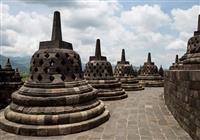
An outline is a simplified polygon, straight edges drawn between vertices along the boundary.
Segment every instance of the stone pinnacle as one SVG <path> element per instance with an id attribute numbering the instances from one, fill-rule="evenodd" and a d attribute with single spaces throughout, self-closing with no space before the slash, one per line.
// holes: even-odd
<path id="1" fill-rule="evenodd" d="M 101 52 L 100 39 L 97 39 L 96 44 L 95 57 L 100 59 L 101 57 Z"/>
<path id="2" fill-rule="evenodd" d="M 177 54 L 176 56 L 175 63 L 178 63 L 179 59 Z"/>
<path id="3" fill-rule="evenodd" d="M 127 61 L 126 60 L 125 55 L 125 51 L 126 50 L 122 49 L 121 60 L 123 62 Z"/>
<path id="4" fill-rule="evenodd" d="M 61 25 L 60 12 L 56 11 L 54 12 L 53 27 L 52 32 L 52 36 L 51 40 L 53 41 L 56 40 L 60 40 L 61 42 L 62 38 Z"/>
<path id="5" fill-rule="evenodd" d="M 149 51 L 148 56 L 147 62 L 150 63 L 151 63 L 151 53 Z"/>

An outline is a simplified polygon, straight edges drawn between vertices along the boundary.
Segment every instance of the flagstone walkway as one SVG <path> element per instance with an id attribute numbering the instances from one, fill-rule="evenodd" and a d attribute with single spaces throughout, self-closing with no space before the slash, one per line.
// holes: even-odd
<path id="1" fill-rule="evenodd" d="M 20 136 L 8 133 L 0 130 L 0 140 L 192 140 L 184 130 L 180 127 L 167 108 L 164 103 L 163 94 L 163 88 L 147 88 L 142 91 L 132 92 L 128 92 L 129 98 L 117 101 L 110 101 L 105 103 L 110 111 L 111 115 L 110 120 L 98 127 L 91 130 L 75 134 L 67 135 L 63 136 L 43 137 L 34 137 Z"/>

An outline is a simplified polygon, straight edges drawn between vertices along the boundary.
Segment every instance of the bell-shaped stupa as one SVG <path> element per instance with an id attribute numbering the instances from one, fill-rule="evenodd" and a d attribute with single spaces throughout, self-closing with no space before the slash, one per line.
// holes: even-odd
<path id="1" fill-rule="evenodd" d="M 139 80 L 141 84 L 147 87 L 160 87 L 164 86 L 164 84 L 163 77 L 159 74 L 158 67 L 154 64 L 155 63 L 151 61 L 151 53 L 148 53 L 147 63 L 146 61 L 143 66 L 140 68 L 139 72 L 140 72 L 138 76 L 138 80 Z"/>
<path id="2" fill-rule="evenodd" d="M 120 80 L 122 84 L 122 88 L 126 90 L 127 91 L 133 91 L 142 90 L 144 89 L 139 82 L 134 75 L 135 75 L 135 70 L 134 72 L 132 65 L 128 62 L 130 61 L 126 61 L 125 55 L 125 51 L 126 50 L 122 49 L 121 61 L 118 61 L 116 66 L 114 72 L 115 77 L 119 79 Z"/>
<path id="3" fill-rule="evenodd" d="M 200 16 L 199 14 L 197 29 L 198 30 L 194 32 L 194 36 L 192 37 L 188 40 L 187 49 L 186 53 L 185 53 L 179 60 L 177 55 L 176 57 L 176 67 L 173 66 L 169 68 L 172 69 L 200 69 L 200 65 L 199 67 L 200 61 Z"/>
<path id="4" fill-rule="evenodd" d="M 104 100 L 113 100 L 122 99 L 127 97 L 127 95 L 121 86 L 121 82 L 113 76 L 112 66 L 110 62 L 108 62 L 106 57 L 105 56 L 101 56 L 101 52 L 100 41 L 98 38 L 96 42 L 96 47 L 95 56 L 90 56 L 89 61 L 86 65 L 85 69 L 84 74 L 85 79 L 95 88 L 98 89 L 98 95 L 99 99 Z"/>
<path id="5" fill-rule="evenodd" d="M 163 65 L 161 65 L 158 72 L 163 78 L 164 76 L 164 70 L 162 66 Z"/>
<path id="6" fill-rule="evenodd" d="M 12 94 L 12 102 L 0 116 L 0 128 L 9 132 L 22 135 L 39 136 L 44 136 L 61 135 L 80 132 L 98 126 L 109 119 L 109 112 L 105 107 L 103 102 L 97 99 L 97 90 L 87 83 L 89 82 L 82 80 L 82 71 L 81 62 L 79 54 L 73 51 L 72 44 L 67 42 L 62 41 L 60 14 L 57 10 L 54 15 L 52 38 L 51 41 L 40 42 L 39 50 L 35 52 L 32 57 L 30 69 L 30 77 L 20 89 Z"/>
<path id="7" fill-rule="evenodd" d="M 0 109 L 6 107 L 11 101 L 11 94 L 18 89 L 23 85 L 23 83 L 21 79 L 21 77 L 18 71 L 18 69 L 13 69 L 11 63 L 10 64 L 10 59 L 8 58 L 6 63 L 4 67 L 1 67 L 1 64 L 0 67 Z"/>

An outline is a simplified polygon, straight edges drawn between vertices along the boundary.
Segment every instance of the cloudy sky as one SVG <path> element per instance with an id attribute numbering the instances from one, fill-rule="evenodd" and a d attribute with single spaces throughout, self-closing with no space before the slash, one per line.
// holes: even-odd
<path id="1" fill-rule="evenodd" d="M 89 56 L 94 55 L 95 40 L 100 37 L 102 52 L 112 64 L 116 64 L 116 61 L 120 59 L 121 53 L 121 49 L 125 49 L 127 58 L 133 65 L 138 66 L 143 64 L 147 57 L 147 53 L 151 51 L 153 60 L 158 66 L 162 65 L 166 68 L 168 68 L 174 60 L 176 54 L 182 55 L 185 53 L 188 39 L 192 36 L 197 27 L 197 18 L 200 13 L 200 0 L 133 0 L 112 0 L 108 1 L 100 0 L 56 0 L 47 0 L 43 1 L 39 0 L 2 0 L 0 5 L 1 29 L 0 54 L 7 56 L 30 56 L 39 48 L 39 41 L 45 41 L 51 38 L 53 12 L 58 9 L 61 13 L 63 40 L 72 43 L 74 50 L 80 54 L 83 63 L 87 62 Z"/>

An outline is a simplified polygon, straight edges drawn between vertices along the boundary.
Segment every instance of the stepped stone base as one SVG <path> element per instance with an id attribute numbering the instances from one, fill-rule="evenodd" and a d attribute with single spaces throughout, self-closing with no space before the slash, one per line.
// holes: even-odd
<path id="1" fill-rule="evenodd" d="M 76 123 L 67 124 L 51 125 L 35 125 L 21 124 L 14 122 L 12 122 L 6 119 L 3 112 L 0 115 L 0 128 L 5 131 L 21 135 L 32 136 L 50 136 L 63 135 L 75 133 L 83 131 L 96 127 L 100 125 L 109 119 L 109 111 L 106 109 L 103 113 L 98 116 L 95 117 L 88 120 L 83 121 Z M 89 112 L 90 114 L 90 110 L 87 111 L 81 112 L 80 112 L 79 116 L 86 117 Z M 57 118 L 55 117 L 55 119 L 59 119 Z"/>
<path id="2" fill-rule="evenodd" d="M 98 89 L 98 99 L 103 100 L 118 100 L 123 99 L 128 97 L 128 96 L 125 91 L 125 90 L 121 88 L 121 84 L 118 80 L 114 79 L 115 80 L 89 80 L 89 82 L 94 88 Z"/>
<path id="3" fill-rule="evenodd" d="M 157 75 L 153 76 L 138 76 L 139 83 L 143 85 L 141 86 L 148 87 L 163 87 L 164 85 L 164 81 L 162 77 Z"/>
<path id="4" fill-rule="evenodd" d="M 126 90 L 124 91 L 135 91 L 144 90 L 144 89 L 140 83 L 134 78 L 120 78 L 120 80 L 122 83 L 122 88 Z"/>
<path id="5" fill-rule="evenodd" d="M 85 81 L 74 81 L 74 82 L 43 84 L 41 83 L 39 84 L 28 82 L 17 91 L 12 94 L 12 102 L 0 115 L 0 129 L 13 133 L 21 135 L 34 136 L 52 136 L 69 134 L 84 131 L 95 127 L 101 124 L 109 119 L 109 111 L 105 107 L 104 103 L 97 99 L 97 90 L 95 89 Z"/>

